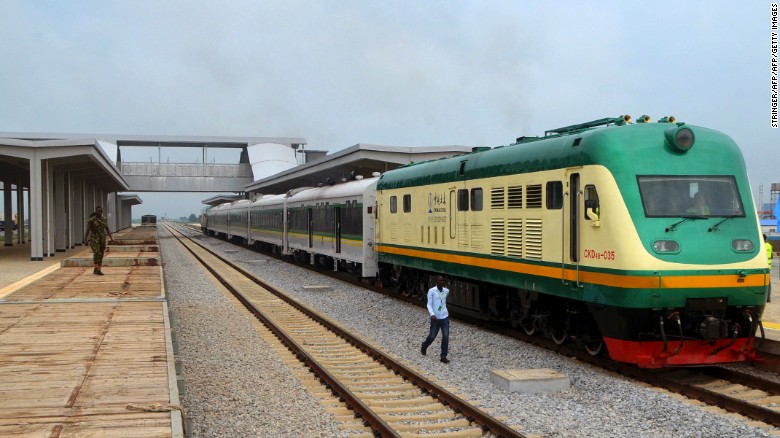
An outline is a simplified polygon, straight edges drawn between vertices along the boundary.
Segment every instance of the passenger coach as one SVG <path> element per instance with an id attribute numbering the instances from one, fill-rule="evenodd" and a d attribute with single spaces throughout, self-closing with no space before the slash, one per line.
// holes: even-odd
<path id="1" fill-rule="evenodd" d="M 292 195 L 286 201 L 288 220 L 287 240 L 288 252 L 300 259 L 308 257 L 312 263 L 319 257 L 322 264 L 327 263 L 333 264 L 333 268 L 352 271 L 364 277 L 374 277 L 377 272 L 376 257 L 374 249 L 374 209 L 377 177 L 372 177 L 335 185 L 303 190 Z"/>

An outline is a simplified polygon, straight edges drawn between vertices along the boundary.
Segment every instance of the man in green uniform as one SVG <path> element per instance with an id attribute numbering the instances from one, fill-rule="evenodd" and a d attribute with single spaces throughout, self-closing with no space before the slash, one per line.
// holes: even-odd
<path id="1" fill-rule="evenodd" d="M 91 214 L 88 220 L 86 232 L 84 238 L 84 244 L 89 240 L 89 245 L 93 252 L 93 260 L 95 267 L 92 274 L 99 275 L 104 275 L 101 270 L 103 258 L 106 246 L 106 235 L 112 242 L 113 240 L 111 233 L 108 227 L 106 218 L 103 215 L 103 210 L 101 206 L 96 206 L 95 212 Z"/>

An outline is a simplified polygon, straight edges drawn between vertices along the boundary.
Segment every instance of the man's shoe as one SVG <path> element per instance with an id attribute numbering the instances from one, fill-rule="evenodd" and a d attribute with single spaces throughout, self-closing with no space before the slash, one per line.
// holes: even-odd
<path id="1" fill-rule="evenodd" d="M 101 272 L 103 271 L 97 270 L 94 273 L 94 274 L 99 275 L 105 275 Z"/>
<path id="2" fill-rule="evenodd" d="M 424 344 L 421 347 L 420 351 L 422 355 L 426 355 L 427 351 L 427 349 Z"/>
<path id="3" fill-rule="evenodd" d="M 440 362 L 447 364 L 451 361 L 446 358 L 442 358 L 441 357 Z"/>

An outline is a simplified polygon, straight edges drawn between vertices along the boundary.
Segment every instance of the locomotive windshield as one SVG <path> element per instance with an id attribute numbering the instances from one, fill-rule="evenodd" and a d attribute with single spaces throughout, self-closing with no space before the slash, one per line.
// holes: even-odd
<path id="1" fill-rule="evenodd" d="M 684 217 L 688 216 L 709 217 L 744 217 L 745 214 L 734 176 L 682 176 L 678 175 L 668 176 L 637 176 L 642 202 L 646 217 Z"/>

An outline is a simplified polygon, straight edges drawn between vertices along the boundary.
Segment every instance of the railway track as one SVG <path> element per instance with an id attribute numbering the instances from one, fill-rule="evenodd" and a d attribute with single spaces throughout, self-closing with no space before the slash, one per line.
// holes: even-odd
<path id="1" fill-rule="evenodd" d="M 772 381 L 720 367 L 691 368 L 666 370 L 651 370 L 612 361 L 602 356 L 592 356 L 579 349 L 536 336 L 530 336 L 522 331 L 459 315 L 459 319 L 541 347 L 598 367 L 695 400 L 780 428 L 780 385 Z M 421 301 L 417 297 L 396 295 L 382 289 L 376 289 L 361 282 L 361 286 L 420 306 Z M 356 283 L 354 277 L 336 272 L 300 265 L 325 275 L 336 276 L 340 279 Z M 773 344 L 768 340 L 761 340 L 761 344 Z M 199 232 L 197 228 L 189 227 Z"/>
<path id="2" fill-rule="evenodd" d="M 201 246 L 169 225 L 163 224 L 237 299 L 281 340 L 293 354 L 313 372 L 323 385 L 352 410 L 376 436 L 415 436 L 419 434 L 440 434 L 453 437 L 489 436 L 520 437 L 524 435 L 448 390 L 373 347 L 365 341 L 341 328 L 334 322 L 268 286 L 244 270 Z"/>
<path id="3" fill-rule="evenodd" d="M 755 376 L 720 367 L 706 367 L 702 368 L 689 368 L 663 372 L 663 378 L 689 387 L 693 387 L 723 396 L 721 407 L 726 408 L 726 404 L 734 404 L 733 409 L 728 409 L 768 423 L 778 427 L 777 420 L 780 410 L 780 383 L 759 378 Z M 737 403 L 745 403 L 743 406 Z"/>
<path id="4" fill-rule="evenodd" d="M 565 345 L 558 345 L 554 341 L 527 335 L 519 331 L 505 328 L 495 327 L 497 331 L 507 335 L 568 356 L 589 364 L 695 400 L 780 428 L 780 383 L 718 366 L 664 369 L 659 370 L 639 368 L 633 365 L 616 362 L 601 356 L 591 356 L 587 352 Z"/>

